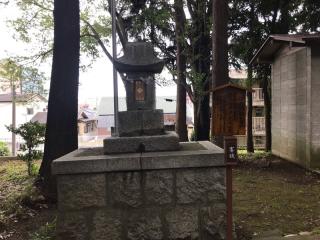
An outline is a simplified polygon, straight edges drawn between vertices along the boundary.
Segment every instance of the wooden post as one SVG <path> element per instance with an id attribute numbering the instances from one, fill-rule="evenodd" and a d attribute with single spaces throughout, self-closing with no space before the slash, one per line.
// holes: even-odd
<path id="1" fill-rule="evenodd" d="M 237 149 L 237 138 L 233 137 L 225 137 L 224 140 L 225 161 L 226 163 L 226 171 L 227 203 L 227 240 L 232 240 L 233 230 L 232 203 L 232 166 L 237 165 L 238 160 Z"/>

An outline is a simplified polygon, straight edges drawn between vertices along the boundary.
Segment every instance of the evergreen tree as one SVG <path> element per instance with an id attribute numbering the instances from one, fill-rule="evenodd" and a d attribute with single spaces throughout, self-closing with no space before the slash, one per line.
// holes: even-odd
<path id="1" fill-rule="evenodd" d="M 48 112 L 46 130 L 44 155 L 40 170 L 40 174 L 43 192 L 49 198 L 56 199 L 56 181 L 54 177 L 51 173 L 51 165 L 52 161 L 78 148 L 77 118 L 78 112 L 79 57 L 80 45 L 79 6 L 79 0 L 54 0 L 54 39 L 53 58 L 51 79 L 49 95 Z"/>

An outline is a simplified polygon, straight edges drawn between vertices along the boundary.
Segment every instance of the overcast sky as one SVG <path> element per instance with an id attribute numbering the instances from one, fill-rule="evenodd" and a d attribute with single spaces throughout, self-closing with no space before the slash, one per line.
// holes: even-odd
<path id="1" fill-rule="evenodd" d="M 105 96 L 113 96 L 113 89 L 112 66 L 108 59 L 106 57 L 97 60 L 92 67 L 85 72 L 80 72 L 80 77 L 79 100 L 82 103 L 86 102 L 87 99 L 91 99 L 99 98 Z M 7 27 L 6 20 L 14 18 L 18 13 L 15 9 L 0 6 L 0 59 L 13 56 L 19 55 L 23 55 L 27 52 L 28 46 L 20 42 L 16 42 L 12 37 L 13 31 Z M 157 86 L 157 96 L 176 96 L 176 89 L 175 85 L 168 87 L 161 87 Z M 121 80 L 119 78 L 119 96 L 125 96 L 125 91 Z M 50 78 L 50 67 L 48 64 L 43 66 L 41 70 L 45 71 Z M 166 73 L 162 76 L 164 77 L 171 78 Z"/>

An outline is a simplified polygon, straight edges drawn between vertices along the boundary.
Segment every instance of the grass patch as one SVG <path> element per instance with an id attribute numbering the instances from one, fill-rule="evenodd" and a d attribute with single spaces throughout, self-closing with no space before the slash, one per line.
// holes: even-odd
<path id="1" fill-rule="evenodd" d="M 37 231 L 35 232 L 30 235 L 30 240 L 53 240 L 55 239 L 56 223 L 56 218 L 54 221 L 47 223 L 43 226 Z"/>
<path id="2" fill-rule="evenodd" d="M 311 231 L 320 226 L 320 177 L 312 174 L 288 162 L 273 158 L 271 167 L 263 167 L 255 162 L 260 160 L 251 160 L 247 159 L 234 170 L 234 218 L 238 227 L 248 235 L 242 239 L 250 239 L 251 234 L 269 231 L 275 229 L 280 229 L 284 234 L 297 233 L 303 231 Z"/>
<path id="3" fill-rule="evenodd" d="M 37 188 L 33 187 L 33 183 L 35 179 L 35 176 L 28 176 L 27 168 L 26 164 L 22 161 L 16 160 L 6 161 L 0 162 L 0 231 L 1 233 L 1 228 L 5 228 L 7 224 L 18 219 L 29 217 L 35 215 L 35 208 L 34 203 L 43 200 L 43 198 L 40 194 Z M 36 167 L 34 171 L 39 168 L 40 161 L 34 163 Z"/>

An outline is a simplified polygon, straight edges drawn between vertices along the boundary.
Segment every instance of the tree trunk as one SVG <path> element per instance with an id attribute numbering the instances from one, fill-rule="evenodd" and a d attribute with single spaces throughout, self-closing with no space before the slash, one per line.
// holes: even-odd
<path id="1" fill-rule="evenodd" d="M 213 0 L 212 5 L 213 20 L 212 43 L 212 81 L 211 85 L 212 89 L 219 86 L 229 83 L 228 64 L 228 35 L 227 31 L 228 17 L 228 5 L 227 1 L 223 0 Z M 224 141 L 220 136 L 217 138 L 213 134 L 214 119 L 213 118 L 213 107 L 212 105 L 211 114 L 212 117 L 211 122 L 211 131 L 212 141 L 216 144 L 221 146 L 221 140 Z M 213 92 L 212 94 L 212 103 L 213 101 Z M 217 141 L 213 140 L 216 139 Z"/>
<path id="2" fill-rule="evenodd" d="M 272 142 L 271 129 L 271 99 L 269 86 L 270 82 L 269 78 L 266 75 L 264 80 L 263 78 L 263 90 L 265 109 L 265 127 L 266 135 L 265 150 L 267 151 L 271 151 Z"/>
<path id="3" fill-rule="evenodd" d="M 49 98 L 48 109 L 44 155 L 39 174 L 41 182 L 42 189 L 47 198 L 54 200 L 56 199 L 56 182 L 55 178 L 51 173 L 51 165 L 52 161 L 78 148 L 77 118 L 78 110 L 78 95 L 79 73 L 80 30 L 79 19 L 79 0 L 54 0 L 54 43 L 53 58 Z"/>
<path id="4" fill-rule="evenodd" d="M 209 95 L 206 95 L 194 103 L 194 127 L 195 137 L 196 141 L 200 141 L 209 140 L 209 136 L 210 122 L 209 117 L 210 113 L 209 102 Z"/>
<path id="5" fill-rule="evenodd" d="M 228 71 L 228 35 L 227 31 L 228 17 L 228 5 L 227 1 L 223 0 L 213 0 L 213 21 L 212 44 L 212 77 L 212 88 L 226 84 L 229 82 Z"/>
<path id="6" fill-rule="evenodd" d="M 252 103 L 253 101 L 252 96 L 252 92 L 250 91 L 252 87 L 252 66 L 248 66 L 248 70 L 247 89 L 248 87 L 249 91 L 247 91 L 247 132 L 247 151 L 253 153 L 254 151 L 253 137 L 252 128 L 252 112 L 253 108 Z"/>
<path id="7" fill-rule="evenodd" d="M 186 61 L 185 50 L 183 42 L 184 41 L 185 23 L 184 13 L 183 6 L 183 0 L 175 0 L 175 10 L 176 32 L 176 36 L 177 54 L 176 58 L 177 70 L 177 87 L 176 110 L 176 131 L 179 136 L 181 142 L 185 142 L 183 141 L 188 141 L 187 127 L 186 120 L 186 92 L 185 88 L 186 82 Z"/>

